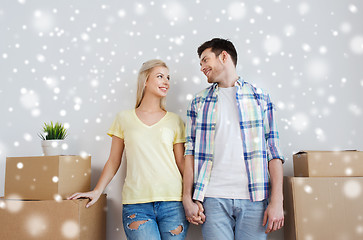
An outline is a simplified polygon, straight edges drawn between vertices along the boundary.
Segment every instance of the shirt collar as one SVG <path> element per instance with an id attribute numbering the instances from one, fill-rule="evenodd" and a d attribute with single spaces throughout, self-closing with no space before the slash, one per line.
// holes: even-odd
<path id="1" fill-rule="evenodd" d="M 244 85 L 245 81 L 239 76 L 239 77 L 235 83 L 235 87 L 236 86 L 242 87 Z"/>
<path id="2" fill-rule="evenodd" d="M 243 86 L 245 82 L 242 78 L 242 77 L 239 76 L 239 77 L 235 83 L 234 86 L 238 86 L 241 87 Z M 213 85 L 211 86 L 213 90 L 219 89 L 218 88 L 218 83 L 213 83 Z"/>

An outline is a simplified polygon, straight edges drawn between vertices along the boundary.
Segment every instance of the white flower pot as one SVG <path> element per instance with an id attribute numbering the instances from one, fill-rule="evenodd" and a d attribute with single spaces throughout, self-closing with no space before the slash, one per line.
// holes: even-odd
<path id="1" fill-rule="evenodd" d="M 42 148 L 43 150 L 44 156 L 49 156 L 62 155 L 63 153 L 62 145 L 64 142 L 64 140 L 43 140 L 41 143 Z"/>

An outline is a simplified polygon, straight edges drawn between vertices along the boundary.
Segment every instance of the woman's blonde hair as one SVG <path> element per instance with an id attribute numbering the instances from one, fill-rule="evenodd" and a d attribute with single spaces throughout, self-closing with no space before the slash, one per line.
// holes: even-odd
<path id="1" fill-rule="evenodd" d="M 154 67 L 164 67 L 168 69 L 169 69 L 166 64 L 166 63 L 162 61 L 157 59 L 153 59 L 146 62 L 144 62 L 139 71 L 138 78 L 137 86 L 137 90 L 136 103 L 135 108 L 139 107 L 144 96 L 145 84 L 151 72 Z M 166 104 L 166 100 L 165 97 L 162 97 L 160 102 L 160 106 L 163 110 L 167 110 L 165 108 Z"/>

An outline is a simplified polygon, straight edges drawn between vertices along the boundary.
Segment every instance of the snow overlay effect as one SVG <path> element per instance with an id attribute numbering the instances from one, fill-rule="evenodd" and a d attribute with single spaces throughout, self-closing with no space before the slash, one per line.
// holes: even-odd
<path id="1" fill-rule="evenodd" d="M 171 84 L 167 102 L 167 109 L 177 113 L 185 120 L 187 106 L 194 94 L 208 85 L 204 76 L 199 70 L 199 60 L 195 50 L 201 43 L 214 37 L 229 38 L 235 45 L 238 52 L 238 72 L 246 80 L 270 93 L 277 109 L 277 117 L 282 149 L 287 158 L 284 168 L 286 175 L 292 175 L 292 154 L 300 150 L 323 150 L 362 149 L 363 73 L 363 3 L 357 0 L 341 1 L 304 0 L 300 1 L 279 0 L 267 1 L 208 1 L 204 0 L 140 1 L 75 1 L 15 0 L 3 2 L 0 6 L 0 114 L 0 197 L 4 191 L 5 162 L 7 156 L 29 156 L 42 154 L 38 133 L 44 122 L 55 121 L 63 122 L 68 129 L 69 135 L 62 147 L 66 153 L 84 156 L 92 155 L 92 187 L 94 187 L 109 153 L 110 138 L 105 134 L 118 111 L 134 107 L 137 72 L 142 63 L 153 58 L 161 58 L 170 66 Z M 109 206 L 108 223 L 108 239 L 124 239 L 120 214 L 121 210 L 121 190 L 124 173 L 122 168 L 107 189 L 108 197 L 120 204 Z M 33 215 L 25 225 L 31 236 L 36 237 L 41 235 L 48 226 L 45 216 Z M 353 181 L 345 184 L 343 194 L 353 199 L 362 195 L 362 186 Z M 61 230 L 66 237 L 72 238 L 78 234 L 78 226 L 72 222 L 64 222 Z M 8 206 L 0 200 L 0 210 L 5 208 L 12 212 L 21 211 L 21 203 L 13 203 Z M 192 227 L 187 239 L 196 239 L 201 236 L 200 229 Z M 270 239 L 283 239 L 282 233 L 270 234 Z M 363 234 L 362 218 L 355 230 Z M 305 185 L 306 193 L 314 194 L 314 189 Z M 346 169 L 347 174 L 351 173 L 355 169 Z M 57 176 L 49 181 L 58 182 Z M 315 239 L 312 235 L 305 239 Z"/>

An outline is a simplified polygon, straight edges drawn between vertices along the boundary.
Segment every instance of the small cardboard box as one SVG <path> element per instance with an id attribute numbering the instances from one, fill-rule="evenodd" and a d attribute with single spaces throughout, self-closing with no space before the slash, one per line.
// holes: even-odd
<path id="1" fill-rule="evenodd" d="M 106 240 L 106 208 L 107 202 L 106 195 L 102 195 L 96 203 L 88 208 L 84 208 L 89 199 L 54 201 L 56 200 L 32 201 L 12 200 L 0 199 L 0 224 L 1 228 L 0 235 L 0 239 L 15 240 L 33 239 L 42 240 Z"/>
<path id="2" fill-rule="evenodd" d="M 293 155 L 294 175 L 296 177 L 363 177 L 363 152 L 359 151 L 355 151 L 301 151 Z"/>
<path id="3" fill-rule="evenodd" d="M 6 199 L 39 200 L 65 199 L 75 192 L 84 192 L 90 190 L 91 172 L 91 156 L 84 157 L 78 156 L 60 155 L 62 156 L 49 156 L 27 157 L 7 157 L 6 161 L 5 184 L 5 192 L 4 194 Z"/>
<path id="4" fill-rule="evenodd" d="M 321 240 L 343 240 L 354 240 L 363 239 L 363 177 L 329 177 L 315 178 L 293 177 L 284 177 L 284 206 L 285 214 L 284 239 L 291 240 L 304 240 L 308 239 Z"/>

